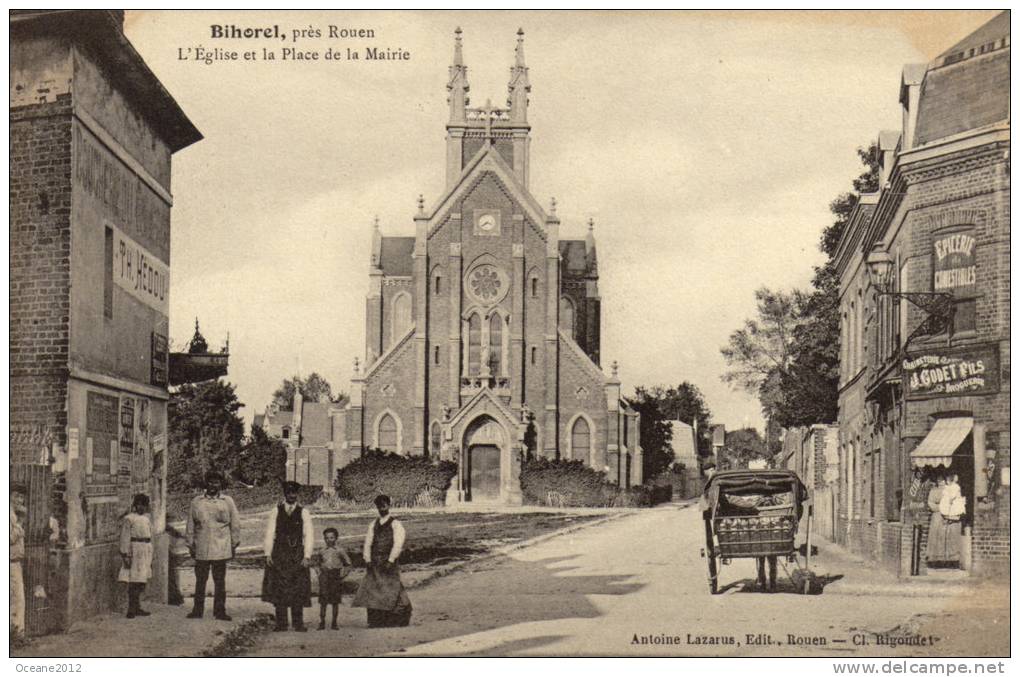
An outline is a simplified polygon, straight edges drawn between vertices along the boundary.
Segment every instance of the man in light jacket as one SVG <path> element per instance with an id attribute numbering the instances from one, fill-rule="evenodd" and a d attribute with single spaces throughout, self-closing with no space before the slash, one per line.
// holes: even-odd
<path id="1" fill-rule="evenodd" d="M 227 621 L 231 620 L 225 609 L 226 596 L 225 581 L 226 564 L 233 557 L 240 543 L 241 532 L 240 517 L 236 506 L 231 498 L 220 493 L 225 483 L 222 474 L 216 471 L 209 471 L 205 476 L 205 492 L 192 500 L 187 521 L 186 538 L 189 551 L 195 562 L 195 588 L 193 609 L 187 618 L 201 618 L 204 613 L 206 583 L 211 568 L 214 586 L 214 618 Z"/>

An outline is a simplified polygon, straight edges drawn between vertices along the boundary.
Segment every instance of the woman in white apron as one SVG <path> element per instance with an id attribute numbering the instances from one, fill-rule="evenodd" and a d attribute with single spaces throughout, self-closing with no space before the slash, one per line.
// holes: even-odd
<path id="1" fill-rule="evenodd" d="M 146 494 L 136 494 L 133 499 L 131 511 L 122 518 L 120 538 L 120 551 L 122 559 L 122 566 L 117 580 L 127 583 L 128 591 L 128 601 L 127 618 L 151 615 L 140 608 L 140 596 L 152 574 L 153 551 L 151 522 L 149 518 L 150 500 Z"/>

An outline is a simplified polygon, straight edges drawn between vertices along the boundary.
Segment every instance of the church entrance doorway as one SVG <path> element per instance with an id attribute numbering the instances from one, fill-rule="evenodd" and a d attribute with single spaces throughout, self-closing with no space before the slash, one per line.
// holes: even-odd
<path id="1" fill-rule="evenodd" d="M 469 450 L 469 499 L 473 502 L 494 502 L 499 500 L 500 492 L 500 450 L 497 446 L 489 444 L 473 445 Z"/>

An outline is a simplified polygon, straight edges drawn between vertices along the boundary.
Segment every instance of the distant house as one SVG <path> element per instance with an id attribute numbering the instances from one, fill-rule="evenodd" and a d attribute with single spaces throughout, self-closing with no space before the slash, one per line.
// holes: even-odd
<path id="1" fill-rule="evenodd" d="M 698 468 L 698 460 L 694 427 L 682 421 L 669 421 L 672 431 L 672 446 L 674 454 L 674 464 L 682 465 L 686 468 Z"/>
<path id="2" fill-rule="evenodd" d="M 295 395 L 293 408 L 289 410 L 281 409 L 274 402 L 267 406 L 265 413 L 255 415 L 252 426 L 261 428 L 268 436 L 279 439 L 287 445 L 286 479 L 304 484 L 320 486 L 331 492 L 336 470 L 353 459 L 341 437 L 342 424 L 341 419 L 344 414 L 344 404 L 331 402 L 307 402 L 298 391 Z"/>

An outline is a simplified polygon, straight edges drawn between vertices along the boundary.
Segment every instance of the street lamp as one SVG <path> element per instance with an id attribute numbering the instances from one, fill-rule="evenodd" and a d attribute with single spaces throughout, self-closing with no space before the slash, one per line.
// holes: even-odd
<path id="1" fill-rule="evenodd" d="M 938 335 L 952 327 L 955 310 L 952 294 L 941 292 L 891 292 L 894 262 L 888 251 L 877 250 L 868 255 L 866 264 L 869 277 L 878 294 L 906 300 L 926 313 L 926 317 L 904 342 L 902 349 L 903 353 L 915 337 L 923 335 Z"/>

